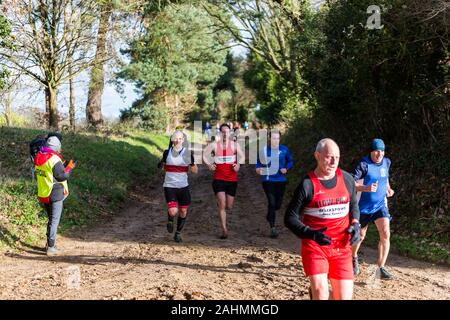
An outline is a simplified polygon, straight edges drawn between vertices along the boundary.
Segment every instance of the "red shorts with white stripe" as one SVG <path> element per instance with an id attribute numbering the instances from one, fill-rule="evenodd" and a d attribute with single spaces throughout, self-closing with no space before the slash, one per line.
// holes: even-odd
<path id="1" fill-rule="evenodd" d="M 302 239 L 301 252 L 302 262 L 306 276 L 321 274 L 327 274 L 329 279 L 344 280 L 354 280 L 352 260 L 352 251 L 350 245 L 340 246 L 334 246 L 333 244 L 326 246 L 321 246 L 313 240 L 307 239 Z"/>
<path id="2" fill-rule="evenodd" d="M 164 192 L 168 208 L 182 208 L 180 209 L 188 208 L 191 202 L 191 198 L 189 188 L 189 186 L 182 188 L 176 188 L 164 187 Z"/>

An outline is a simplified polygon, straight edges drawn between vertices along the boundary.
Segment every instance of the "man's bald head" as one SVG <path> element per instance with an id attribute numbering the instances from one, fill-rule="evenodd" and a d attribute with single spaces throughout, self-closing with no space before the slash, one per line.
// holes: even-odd
<path id="1" fill-rule="evenodd" d="M 172 143 L 173 142 L 179 138 L 183 138 L 184 140 L 184 135 L 182 131 L 178 130 L 177 130 L 172 134 L 171 139 Z"/>
<path id="2" fill-rule="evenodd" d="M 316 171 L 321 177 L 333 177 L 339 165 L 340 153 L 339 147 L 335 141 L 329 138 L 326 138 L 319 141 L 316 147 L 316 152 L 315 150 L 314 156 L 317 162 L 317 166 Z"/>
<path id="3" fill-rule="evenodd" d="M 324 138 L 317 143 L 316 150 L 314 151 L 321 153 L 328 150 L 331 148 L 337 150 L 339 153 L 339 148 L 336 142 L 333 140 L 329 138 Z"/>

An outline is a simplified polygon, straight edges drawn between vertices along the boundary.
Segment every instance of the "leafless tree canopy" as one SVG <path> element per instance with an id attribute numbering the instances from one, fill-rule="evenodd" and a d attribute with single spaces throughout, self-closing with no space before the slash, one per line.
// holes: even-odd
<path id="1" fill-rule="evenodd" d="M 0 53 L 2 57 L 6 58 L 9 67 L 23 71 L 29 76 L 44 85 L 50 83 L 59 84 L 68 80 L 68 70 L 69 62 L 71 58 L 75 74 L 85 69 L 93 57 L 92 46 L 93 42 L 92 29 L 95 11 L 94 3 L 90 1 L 70 0 L 17 0 L 15 1 L 4 1 L 3 5 L 7 8 L 6 15 L 12 26 L 15 48 L 14 52 L 2 49 Z"/>
<path id="2" fill-rule="evenodd" d="M 15 1 L 3 1 L 5 15 L 11 24 L 14 49 L 0 48 L 0 63 L 13 70 L 23 73 L 39 83 L 46 91 L 47 110 L 50 114 L 50 125 L 58 127 L 57 116 L 56 95 L 58 87 L 72 76 L 76 75 L 90 66 L 94 56 L 93 48 L 94 40 L 92 35 L 95 24 L 95 1 L 85 0 L 17 0 Z M 71 66 L 72 73 L 68 73 Z"/>
<path id="3" fill-rule="evenodd" d="M 288 11 L 291 19 L 299 16 L 298 5 L 297 1 L 290 1 L 289 4 L 284 4 L 283 1 L 263 0 L 247 1 L 234 1 L 218 0 L 205 3 L 204 7 L 215 20 L 218 28 L 225 29 L 229 32 L 238 43 L 264 58 L 277 72 L 284 73 L 290 73 L 291 67 L 291 47 L 288 39 L 293 27 L 292 22 L 285 13 Z M 216 6 L 223 7 L 228 14 L 224 15 L 215 10 Z"/>

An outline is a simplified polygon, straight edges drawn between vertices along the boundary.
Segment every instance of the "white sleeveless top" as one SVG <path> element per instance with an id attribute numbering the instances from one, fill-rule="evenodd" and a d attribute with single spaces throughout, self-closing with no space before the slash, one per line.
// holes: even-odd
<path id="1" fill-rule="evenodd" d="M 188 173 L 189 164 L 184 161 L 183 154 L 187 151 L 184 147 L 178 155 L 173 156 L 173 150 L 174 149 L 170 148 L 168 154 L 164 168 L 166 172 L 163 187 L 176 188 L 183 188 L 188 186 L 188 178 L 187 171 Z"/>

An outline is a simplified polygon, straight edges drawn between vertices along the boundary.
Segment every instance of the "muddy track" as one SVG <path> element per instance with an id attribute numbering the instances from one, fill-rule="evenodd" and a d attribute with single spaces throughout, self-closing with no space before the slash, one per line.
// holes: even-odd
<path id="1" fill-rule="evenodd" d="M 183 244 L 175 243 L 165 227 L 166 217 L 161 174 L 149 185 L 136 190 L 117 215 L 69 235 L 58 237 L 58 245 L 65 250 L 61 256 L 48 258 L 40 248 L 25 248 L 13 253 L 6 253 L 0 256 L 0 299 L 308 299 L 308 281 L 304 278 L 299 250 L 299 241 L 282 224 L 283 209 L 276 218 L 281 231 L 279 239 L 268 238 L 269 231 L 265 218 L 266 201 L 261 185 L 250 166 L 243 166 L 239 174 L 240 180 L 234 209 L 228 217 L 229 239 L 219 240 L 220 228 L 211 183 L 211 173 L 200 165 L 199 175 L 190 177 L 192 205 L 183 234 Z M 397 276 L 394 281 L 380 282 L 373 279 L 376 251 L 363 245 L 362 273 L 355 281 L 354 299 L 450 299 L 450 268 L 413 260 L 393 254 L 388 258 L 388 268 Z M 79 283 L 76 275 L 79 271 Z"/>

